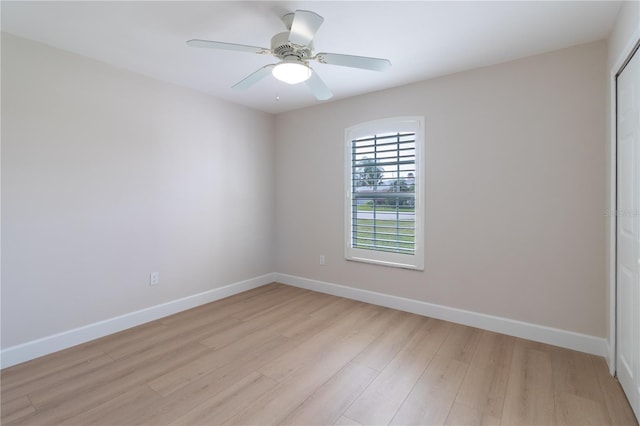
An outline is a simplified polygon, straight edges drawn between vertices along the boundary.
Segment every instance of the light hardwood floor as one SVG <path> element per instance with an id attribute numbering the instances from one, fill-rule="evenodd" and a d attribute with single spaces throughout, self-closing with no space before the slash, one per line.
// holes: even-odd
<path id="1" fill-rule="evenodd" d="M 1 371 L 1 421 L 3 425 L 101 424 L 108 425 L 212 425 L 216 424 L 361 425 L 379 424 L 516 425 L 637 425 L 635 419 L 618 383 L 610 377 L 603 358 L 420 316 L 278 284 L 271 284 Z"/>

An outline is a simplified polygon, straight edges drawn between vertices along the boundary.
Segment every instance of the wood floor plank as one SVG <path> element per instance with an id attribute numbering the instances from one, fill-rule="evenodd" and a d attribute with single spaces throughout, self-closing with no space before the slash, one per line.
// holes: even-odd
<path id="1" fill-rule="evenodd" d="M 334 302 L 338 297 L 332 295 L 310 291 L 306 295 L 307 299 L 306 303 L 296 306 L 295 312 L 302 315 L 311 315 L 315 312 L 322 309 L 328 305 Z"/>
<path id="2" fill-rule="evenodd" d="M 345 416 L 342 416 L 332 425 L 337 426 L 364 426 L 359 423 Z"/>
<path id="3" fill-rule="evenodd" d="M 497 419 L 501 418 L 513 352 L 515 338 L 483 330 L 481 337 L 467 373 L 456 398 L 456 402 L 475 409 L 482 413 L 483 418 Z"/>
<path id="4" fill-rule="evenodd" d="M 239 359 L 251 359 L 254 353 L 264 350 L 268 350 L 272 347 L 284 344 L 288 338 L 276 334 L 269 330 L 257 330 L 218 350 L 212 350 L 205 353 L 199 357 L 150 381 L 149 386 L 154 390 L 164 396 L 168 395 L 192 381 L 196 380 L 214 370 Z"/>
<path id="5" fill-rule="evenodd" d="M 198 315 L 187 320 L 173 322 L 170 326 L 171 331 L 175 334 L 179 335 L 185 332 L 187 333 L 199 329 L 210 329 L 214 327 L 218 324 L 226 321 L 232 323 L 236 323 L 240 322 L 238 319 L 233 317 L 229 312 L 225 311 L 225 308 L 218 309 L 212 306 L 203 311 Z M 233 305 L 229 305 L 230 308 Z"/>
<path id="6" fill-rule="evenodd" d="M 300 340 L 305 340 L 326 328 L 330 325 L 325 319 L 301 314 L 291 314 L 290 318 L 294 320 L 288 323 L 279 324 L 276 329 L 278 333 L 290 338 L 296 338 Z"/>
<path id="7" fill-rule="evenodd" d="M 312 292 L 308 290 L 295 289 L 287 294 L 280 297 L 269 305 L 258 307 L 252 311 L 235 313 L 234 317 L 242 319 L 244 321 L 254 320 L 266 317 L 267 322 L 274 315 L 285 315 L 295 313 L 300 313 L 302 307 L 306 306 L 308 304 L 313 303 L 317 300 Z"/>
<path id="8" fill-rule="evenodd" d="M 469 364 L 475 352 L 483 330 L 458 324 L 452 324 L 450 333 L 438 352 L 438 355 Z"/>
<path id="9" fill-rule="evenodd" d="M 554 384 L 554 390 L 556 394 L 556 419 L 559 424 L 569 424 L 564 422 L 572 422 L 582 419 L 582 415 L 586 412 L 590 413 L 591 419 L 607 419 L 603 424 L 609 424 L 610 420 L 602 390 L 590 355 L 580 352 L 558 348 L 552 348 L 551 353 Z M 579 413 L 575 413 L 574 410 L 583 410 Z"/>
<path id="10" fill-rule="evenodd" d="M 170 328 L 158 321 L 154 321 L 149 323 L 144 324 L 106 336 L 102 338 L 88 342 L 72 349 L 81 348 L 86 348 L 90 350 L 94 350 L 104 354 L 107 350 L 116 352 L 121 348 L 134 343 L 156 336 L 160 336 Z"/>
<path id="11" fill-rule="evenodd" d="M 616 425 L 637 426 L 637 422 L 634 415 L 631 407 L 618 381 L 610 375 L 608 367 L 604 358 L 592 355 L 591 357 L 598 379 L 601 388 L 604 396 L 608 414 L 612 421 L 612 424 Z"/>
<path id="12" fill-rule="evenodd" d="M 132 416 L 129 423 L 133 425 L 143 424 L 148 425 L 156 425 L 170 423 L 183 416 L 200 404 L 231 387 L 236 383 L 241 381 L 250 374 L 256 373 L 259 368 L 273 359 L 289 351 L 297 345 L 296 341 L 290 339 L 282 343 L 274 344 L 257 351 L 250 352 L 251 358 L 245 358 L 233 361 L 198 378 L 179 388 L 165 397 L 158 404 L 146 405 L 139 407 L 139 412 Z"/>
<path id="13" fill-rule="evenodd" d="M 214 322 L 204 325 L 197 323 L 186 329 L 182 327 L 171 327 L 166 331 L 153 336 L 127 343 L 126 345 L 119 345 L 112 350 L 106 349 L 105 353 L 116 360 L 129 357 L 134 357 L 138 354 L 150 349 L 155 349 L 169 347 L 181 346 L 200 341 L 219 330 L 223 330 L 238 324 L 238 320 L 231 317 L 226 317 Z"/>
<path id="14" fill-rule="evenodd" d="M 127 424 L 132 415 L 136 412 L 141 404 L 145 404 L 151 401 L 158 401 L 160 396 L 143 383 L 123 390 L 112 398 L 107 400 L 92 407 L 73 416 L 64 419 L 58 424 L 65 425 L 90 425 L 94 424 L 113 425 L 115 426 Z"/>
<path id="15" fill-rule="evenodd" d="M 272 300 L 285 291 L 290 291 L 291 287 L 279 284 L 271 284 L 238 294 L 188 310 L 172 316 L 161 319 L 162 324 L 173 326 L 178 326 L 181 324 L 190 324 L 194 321 L 204 317 L 208 317 L 217 319 L 226 318 L 244 310 L 246 306 L 255 306 L 258 300 Z M 263 309 L 267 309 L 269 305 L 265 304 Z"/>
<path id="16" fill-rule="evenodd" d="M 332 297 L 331 302 L 309 312 L 309 315 L 318 317 L 323 318 L 328 321 L 333 321 L 336 316 L 344 314 L 344 312 L 358 305 L 362 305 L 362 303 L 347 299 L 336 297 Z"/>
<path id="17" fill-rule="evenodd" d="M 556 424 L 559 426 L 573 426 L 575 425 L 588 426 L 606 425 L 611 423 L 609 416 L 602 408 L 601 404 L 591 399 L 582 397 L 573 393 L 567 392 L 561 392 L 556 395 Z"/>
<path id="18" fill-rule="evenodd" d="M 363 424 L 386 424 L 390 422 L 438 350 L 445 339 L 450 329 L 450 324 L 439 320 L 423 318 L 421 323 L 406 345 L 383 370 L 374 381 L 350 407 L 345 413 L 346 416 Z"/>
<path id="19" fill-rule="evenodd" d="M 258 399 L 240 414 L 229 420 L 229 424 L 244 425 L 254 424 L 267 425 L 277 424 L 282 421 L 311 395 L 315 390 L 321 386 L 345 366 L 365 347 L 373 340 L 373 336 L 366 334 L 355 334 L 340 338 L 336 338 L 331 349 L 322 357 L 289 375 L 271 392 Z"/>
<path id="20" fill-rule="evenodd" d="M 16 365 L 10 368 L 5 368 L 0 371 L 0 380 L 2 384 L 2 391 L 5 392 L 12 390 L 24 385 L 28 382 L 34 382 L 55 374 L 63 370 L 69 370 L 97 358 L 103 357 L 106 354 L 101 350 L 85 346 L 76 346 L 40 358 Z"/>
<path id="21" fill-rule="evenodd" d="M 386 333 L 391 328 L 393 328 L 392 323 L 402 317 L 408 318 L 414 315 L 405 312 L 389 309 L 379 307 L 376 311 L 376 314 L 367 321 L 360 324 L 360 327 L 359 331 L 377 336 L 381 336 Z"/>
<path id="22" fill-rule="evenodd" d="M 222 424 L 232 417 L 236 415 L 244 409 L 256 399 L 275 388 L 279 384 L 274 380 L 255 372 L 253 372 L 242 379 L 234 383 L 226 389 L 216 394 L 211 398 L 201 403 L 184 415 L 168 424 L 177 426 L 184 425 L 215 425 Z"/>
<path id="23" fill-rule="evenodd" d="M 349 406 L 375 378 L 380 372 L 355 363 L 350 363 L 337 373 L 319 388 L 280 424 L 287 425 L 329 425 L 335 423 Z"/>
<path id="24" fill-rule="evenodd" d="M 482 331 L 474 328 L 451 323 L 450 331 L 433 359 L 405 401 L 392 420 L 392 424 L 444 424 L 478 344 Z"/>
<path id="25" fill-rule="evenodd" d="M 343 321 L 331 323 L 325 328 L 313 336 L 313 338 L 304 341 L 298 346 L 288 353 L 278 358 L 260 369 L 261 373 L 278 381 L 282 381 L 292 374 L 303 368 L 328 355 L 337 340 L 352 334 L 358 323 L 365 321 L 375 315 L 375 311 L 359 305 L 352 305 L 353 307 L 347 311 L 350 313 L 343 317 Z"/>
<path id="26" fill-rule="evenodd" d="M 242 321 L 234 318 L 230 318 L 237 323 L 231 326 L 217 330 L 217 331 L 210 334 L 207 338 L 200 340 L 200 343 L 214 350 L 218 350 L 225 347 L 250 334 L 260 330 L 262 328 L 262 324 L 257 321 Z"/>
<path id="27" fill-rule="evenodd" d="M 233 326 L 222 329 L 213 333 L 207 338 L 201 341 L 201 343 L 216 350 L 221 348 L 245 336 L 250 333 L 263 329 L 267 327 L 277 333 L 285 334 L 286 331 L 294 327 L 301 327 L 304 331 L 309 322 L 305 325 L 300 325 L 300 319 L 297 313 L 291 311 L 291 304 L 285 303 L 297 297 L 293 294 L 291 299 L 285 299 L 283 303 L 278 305 L 281 309 L 266 309 L 258 315 L 249 318 L 241 321 Z M 306 296 L 303 292 L 302 297 Z"/>
<path id="28" fill-rule="evenodd" d="M 188 347 L 180 347 L 145 360 L 138 360 L 133 363 L 120 363 L 109 368 L 103 368 L 87 374 L 73 381 L 60 384 L 57 388 L 31 393 L 29 396 L 37 411 L 33 415 L 33 423 L 37 423 L 35 419 L 48 418 L 52 424 L 71 417 L 113 398 L 127 389 L 146 382 L 151 377 L 156 377 L 174 369 L 200 356 L 210 349 L 200 345 Z M 47 414 L 49 410 L 51 414 Z"/>
<path id="29" fill-rule="evenodd" d="M 3 393 L 0 411 L 2 414 L 2 422 L 5 423 L 13 422 L 19 420 L 24 417 L 35 412 L 35 409 L 27 396 L 23 396 L 13 399 L 6 399 Z"/>
<path id="30" fill-rule="evenodd" d="M 426 369 L 403 403 L 390 423 L 394 425 L 440 425 L 444 424 L 455 399 L 460 386 L 468 368 L 467 364 L 445 356 L 436 355 Z"/>
<path id="31" fill-rule="evenodd" d="M 106 355 L 102 355 L 97 357 L 84 360 L 82 362 L 70 365 L 64 369 L 58 369 L 47 375 L 38 374 L 36 378 L 28 381 L 24 381 L 18 385 L 11 387 L 2 393 L 3 398 L 9 400 L 20 396 L 48 390 L 55 391 L 61 386 L 70 381 L 74 381 L 86 374 L 100 369 L 114 362 L 112 358 Z"/>
<path id="32" fill-rule="evenodd" d="M 489 414 L 487 410 L 480 409 L 468 406 L 462 403 L 454 402 L 454 403 L 445 422 L 445 425 L 450 426 L 496 426 L 500 425 L 500 419 Z"/>
<path id="33" fill-rule="evenodd" d="M 263 296 L 263 294 L 278 291 L 286 286 L 275 283 L 266 285 L 237 294 L 209 303 L 169 316 L 157 320 L 164 325 L 174 325 L 191 321 L 203 316 L 214 315 L 218 312 L 220 312 L 227 316 L 238 310 L 243 309 L 241 305 L 250 299 Z"/>
<path id="34" fill-rule="evenodd" d="M 300 295 L 300 289 L 292 287 L 285 287 L 276 291 L 265 293 L 258 298 L 248 299 L 241 304 L 241 309 L 237 309 L 232 315 L 236 318 L 241 319 L 248 319 L 257 314 L 270 311 L 273 306 L 284 303 L 286 299 Z"/>
<path id="35" fill-rule="evenodd" d="M 604 404 L 604 399 L 596 373 L 590 355 L 580 352 L 557 348 L 552 349 L 552 362 L 554 385 L 557 392 L 567 392 Z"/>
<path id="36" fill-rule="evenodd" d="M 420 316 L 394 310 L 394 314 L 388 319 L 388 325 L 372 344 L 368 347 L 357 357 L 356 362 L 381 372 L 387 365 L 407 343 L 423 321 Z"/>
<path id="37" fill-rule="evenodd" d="M 280 338 L 262 346 L 257 350 L 246 351 L 246 356 L 237 357 L 221 367 L 216 369 L 205 366 L 210 372 L 205 375 L 194 375 L 192 379 L 186 382 L 168 395 L 161 404 L 142 407 L 139 413 L 131 419 L 131 424 L 145 424 L 156 425 L 174 421 L 187 413 L 199 404 L 214 397 L 218 393 L 227 389 L 250 374 L 255 372 L 273 360 L 285 354 L 289 353 L 299 344 L 300 340 L 290 339 L 282 340 Z"/>
<path id="38" fill-rule="evenodd" d="M 515 425 L 552 425 L 555 421 L 555 408 L 553 379 L 551 363 L 551 355 L 549 351 L 542 351 L 528 347 L 522 339 L 517 339 L 515 344 L 501 422 L 504 426 Z"/>

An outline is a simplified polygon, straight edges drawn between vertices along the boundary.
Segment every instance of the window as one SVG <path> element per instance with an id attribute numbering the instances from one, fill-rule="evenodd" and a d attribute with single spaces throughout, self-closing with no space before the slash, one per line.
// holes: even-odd
<path id="1" fill-rule="evenodd" d="M 347 201 L 345 205 L 345 255 L 348 260 L 359 261 L 420 270 L 424 269 L 423 228 L 423 161 L 424 119 L 420 117 L 401 117 L 360 124 L 346 129 L 346 173 Z"/>

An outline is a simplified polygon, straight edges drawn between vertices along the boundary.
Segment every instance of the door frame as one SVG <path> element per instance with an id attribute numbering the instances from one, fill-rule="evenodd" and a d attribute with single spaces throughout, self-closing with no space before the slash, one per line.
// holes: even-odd
<path id="1" fill-rule="evenodd" d="M 640 50 L 636 52 L 640 43 L 640 30 L 636 29 L 625 46 L 620 56 L 616 60 L 610 71 L 609 81 L 610 87 L 610 126 L 609 155 L 610 159 L 609 170 L 609 191 L 608 208 L 606 212 L 609 230 L 608 241 L 608 248 L 609 274 L 608 278 L 609 288 L 609 347 L 607 363 L 609 367 L 609 371 L 612 376 L 616 376 L 617 350 L 617 258 L 616 254 L 617 248 L 617 123 L 617 77 L 634 53 L 640 54 Z"/>

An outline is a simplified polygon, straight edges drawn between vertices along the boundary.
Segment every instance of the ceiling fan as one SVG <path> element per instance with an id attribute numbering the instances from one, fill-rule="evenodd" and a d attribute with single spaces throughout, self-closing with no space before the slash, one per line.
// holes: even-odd
<path id="1" fill-rule="evenodd" d="M 234 85 L 232 89 L 241 90 L 247 89 L 270 74 L 280 80 L 290 84 L 305 82 L 309 89 L 318 100 L 327 100 L 334 95 L 308 63 L 312 60 L 327 64 L 378 71 L 384 71 L 391 66 L 390 60 L 377 58 L 331 53 L 320 53 L 314 54 L 312 41 L 324 18 L 314 12 L 305 10 L 298 10 L 293 13 L 285 14 L 282 19 L 288 31 L 279 33 L 271 38 L 271 49 L 267 48 L 222 42 L 194 39 L 187 41 L 187 45 L 191 47 L 210 48 L 254 53 L 263 55 L 270 54 L 278 58 L 280 62 L 264 66 Z"/>

